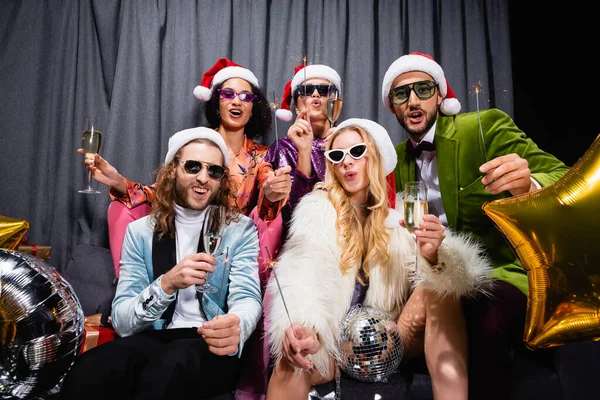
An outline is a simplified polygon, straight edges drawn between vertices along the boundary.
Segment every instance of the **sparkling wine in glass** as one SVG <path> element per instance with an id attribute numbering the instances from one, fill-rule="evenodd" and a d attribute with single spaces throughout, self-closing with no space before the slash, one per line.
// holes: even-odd
<path id="1" fill-rule="evenodd" d="M 209 205 L 206 210 L 205 219 L 203 227 L 203 243 L 205 251 L 210 255 L 214 256 L 219 248 L 222 240 L 221 230 L 225 217 L 225 212 L 224 208 L 218 205 Z M 218 288 L 209 283 L 209 274 L 207 271 L 205 283 L 196 285 L 195 287 L 197 292 L 208 293 L 214 293 L 218 291 Z"/>
<path id="2" fill-rule="evenodd" d="M 418 242 L 414 233 L 418 228 L 423 219 L 423 216 L 428 213 L 427 190 L 425 183 L 421 181 L 414 181 L 405 183 L 404 194 L 404 220 L 407 228 L 413 235 L 415 237 L 416 253 L 415 273 L 418 273 L 419 269 L 419 262 L 420 254 Z"/>
<path id="3" fill-rule="evenodd" d="M 82 146 L 86 159 L 93 162 L 95 154 L 100 151 L 102 140 L 102 133 L 99 128 L 99 121 L 97 116 L 93 115 L 87 115 L 84 119 L 81 136 Z M 92 176 L 91 166 L 88 169 L 88 183 L 86 188 L 78 191 L 79 193 L 92 194 L 98 194 L 102 192 L 96 190 L 91 186 Z"/>
<path id="4" fill-rule="evenodd" d="M 333 127 L 335 123 L 339 118 L 342 110 L 343 101 L 342 92 L 342 85 L 340 81 L 339 87 L 333 86 L 335 85 L 330 85 L 330 88 L 327 99 L 327 114 L 331 127 Z"/>

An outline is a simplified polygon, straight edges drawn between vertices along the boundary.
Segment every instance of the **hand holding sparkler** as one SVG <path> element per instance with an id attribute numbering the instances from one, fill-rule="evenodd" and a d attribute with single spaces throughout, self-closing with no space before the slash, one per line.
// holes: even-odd
<path id="1" fill-rule="evenodd" d="M 481 89 L 481 81 L 475 81 L 474 90 L 476 95 L 478 120 L 480 142 L 480 149 L 486 161 L 480 168 L 480 172 L 486 175 L 482 179 L 482 184 L 486 185 L 486 191 L 495 194 L 502 192 L 508 191 L 514 196 L 530 192 L 538 188 L 531 178 L 530 170 L 528 167 L 528 161 L 515 153 L 503 155 L 490 160 L 487 158 L 487 154 L 481 120 L 479 104 L 479 93 Z"/>
<path id="2" fill-rule="evenodd" d="M 314 329 L 306 327 L 298 323 L 294 324 L 291 319 L 283 293 L 277 275 L 275 267 L 275 261 L 271 257 L 269 249 L 265 245 L 265 249 L 269 258 L 267 262 L 271 269 L 290 324 L 285 333 L 282 349 L 284 355 L 292 365 L 309 370 L 313 369 L 313 364 L 305 356 L 309 354 L 316 354 L 320 348 L 321 344 Z"/>

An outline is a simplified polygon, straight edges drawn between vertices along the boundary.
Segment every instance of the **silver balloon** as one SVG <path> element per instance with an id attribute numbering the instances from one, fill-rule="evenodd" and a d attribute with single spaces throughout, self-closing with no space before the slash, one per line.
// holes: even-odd
<path id="1" fill-rule="evenodd" d="M 71 286 L 55 269 L 42 260 L 30 255 L 14 251 L 0 250 L 0 399 L 33 399 L 56 390 L 73 364 L 83 340 L 84 316 L 80 303 Z"/>
<path id="2" fill-rule="evenodd" d="M 397 324 L 389 315 L 375 308 L 357 306 L 350 310 L 341 324 L 341 341 L 339 366 L 349 377 L 368 382 L 386 382 L 389 376 L 399 367 L 403 353 L 403 345 Z"/>

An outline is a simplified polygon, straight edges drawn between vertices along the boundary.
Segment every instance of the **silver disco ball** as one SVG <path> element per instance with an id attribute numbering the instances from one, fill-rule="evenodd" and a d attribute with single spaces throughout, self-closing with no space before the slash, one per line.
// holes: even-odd
<path id="1" fill-rule="evenodd" d="M 57 271 L 42 260 L 27 254 L 0 249 L 0 399 L 36 399 L 55 390 L 71 367 L 78 354 L 83 339 L 84 317 L 80 303 L 69 283 L 63 279 Z"/>
<path id="2" fill-rule="evenodd" d="M 349 376 L 361 381 L 372 382 L 386 382 L 388 378 L 399 366 L 403 353 L 403 345 L 397 324 L 389 315 L 375 308 L 357 306 L 350 310 L 341 324 L 341 341 L 339 366 Z"/>

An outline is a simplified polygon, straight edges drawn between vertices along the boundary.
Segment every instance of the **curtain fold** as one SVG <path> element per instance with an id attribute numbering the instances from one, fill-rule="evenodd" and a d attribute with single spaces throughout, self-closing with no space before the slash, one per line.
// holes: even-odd
<path id="1" fill-rule="evenodd" d="M 30 242 L 53 246 L 51 264 L 59 270 L 66 268 L 72 249 L 80 242 L 108 246 L 106 212 L 109 201 L 108 188 L 95 184 L 103 194 L 87 195 L 76 193 L 87 183 L 83 157 L 77 153 L 83 119 L 88 112 L 98 114 L 104 135 L 101 154 L 127 178 L 152 184 L 153 173 L 164 158 L 169 137 L 178 130 L 205 124 L 203 105 L 191 94 L 204 72 L 222 56 L 253 70 L 270 101 L 280 101 L 284 85 L 293 77 L 294 68 L 306 59 L 309 64 L 328 64 L 340 73 L 344 86 L 344 107 L 340 120 L 352 117 L 372 118 L 387 128 L 395 144 L 406 138 L 393 115 L 382 106 L 381 83 L 388 66 L 401 55 L 414 50 L 432 54 L 444 69 L 449 82 L 461 102 L 463 112 L 478 109 L 473 87 L 480 82 L 479 105 L 482 109 L 496 107 L 513 114 L 511 55 L 507 1 L 455 0 L 277 0 L 199 0 L 195 1 L 93 0 L 40 2 L 36 0 L 0 0 L 0 187 L 0 215 L 30 221 Z M 268 144 L 285 135 L 290 124 L 275 120 L 262 142 Z"/>

